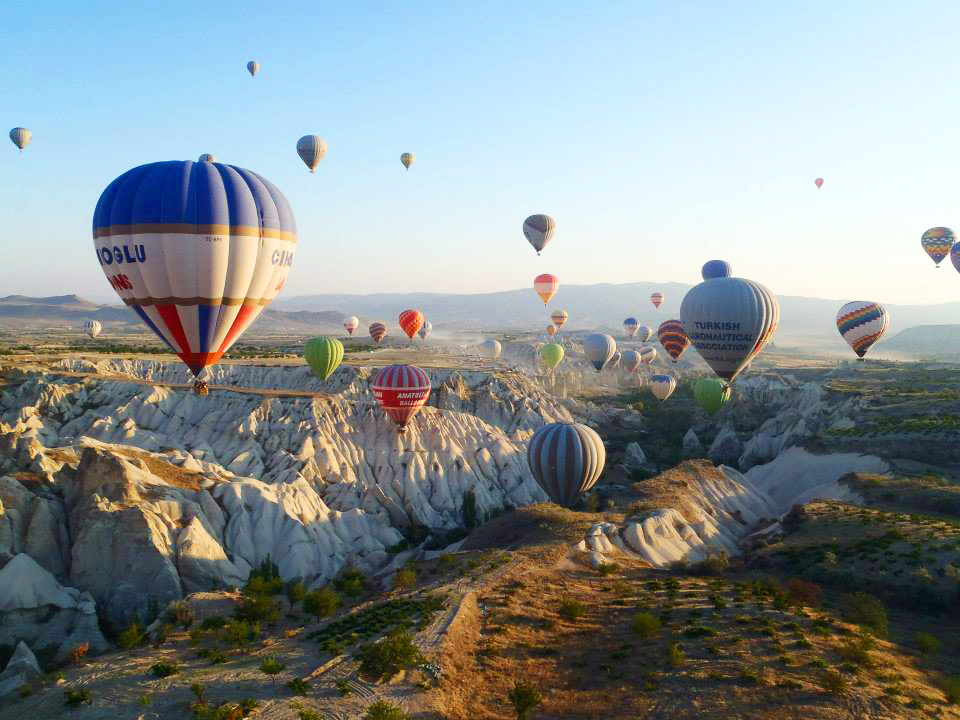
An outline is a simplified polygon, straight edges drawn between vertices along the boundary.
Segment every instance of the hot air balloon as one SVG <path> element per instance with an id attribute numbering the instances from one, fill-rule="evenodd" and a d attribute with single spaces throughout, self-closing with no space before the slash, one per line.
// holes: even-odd
<path id="1" fill-rule="evenodd" d="M 690 340 L 685 331 L 683 323 L 679 320 L 668 320 L 660 325 L 657 332 L 658 338 L 661 344 L 675 363 L 682 356 L 690 344 Z"/>
<path id="2" fill-rule="evenodd" d="M 102 193 L 93 216 L 93 235 L 98 260 L 109 282 L 124 301 L 177 354 L 195 375 L 219 360 L 278 294 L 293 264 L 297 239 L 294 215 L 282 193 L 261 175 L 227 164 L 168 161 L 139 166 L 118 177 Z"/>
<path id="3" fill-rule="evenodd" d="M 30 130 L 20 127 L 16 127 L 10 130 L 9 135 L 12 142 L 18 147 L 21 152 L 29 145 L 32 139 L 32 134 Z"/>
<path id="4" fill-rule="evenodd" d="M 555 504 L 569 507 L 595 484 L 604 469 L 606 454 L 601 437 L 590 427 L 579 423 L 559 422 L 542 426 L 532 437 L 528 446 L 528 461 L 532 474 L 539 485 Z"/>
<path id="5" fill-rule="evenodd" d="M 643 325 L 638 328 L 636 332 L 636 337 L 642 342 L 647 342 L 653 334 L 653 330 L 648 326 Z"/>
<path id="6" fill-rule="evenodd" d="M 344 354 L 344 346 L 338 339 L 330 337 L 316 337 L 306 342 L 304 349 L 304 358 L 315 375 L 325 381 L 338 368 L 342 361 Z"/>
<path id="7" fill-rule="evenodd" d="M 556 328 L 556 329 L 560 329 L 567 321 L 569 316 L 566 310 L 555 310 L 551 315 L 551 319 Z"/>
<path id="8" fill-rule="evenodd" d="M 675 378 L 669 375 L 661 374 L 656 374 L 651 376 L 649 382 L 651 391 L 656 398 L 663 401 L 669 398 L 673 393 L 677 386 L 677 382 Z"/>
<path id="9" fill-rule="evenodd" d="M 83 329 L 86 334 L 92 339 L 97 337 L 102 332 L 102 324 L 98 321 L 89 319 L 84 322 Z"/>
<path id="10" fill-rule="evenodd" d="M 260 66 L 258 62 L 252 60 L 247 63 L 246 67 L 251 76 L 255 77 L 259 70 Z"/>
<path id="11" fill-rule="evenodd" d="M 605 366 L 605 369 L 613 370 L 619 368 L 622 354 L 619 350 L 612 355 L 610 359 Z"/>
<path id="12" fill-rule="evenodd" d="M 399 324 L 401 328 L 411 341 L 414 338 L 422 327 L 425 321 L 424 315 L 420 311 L 409 309 L 400 313 L 399 318 Z"/>
<path id="13" fill-rule="evenodd" d="M 492 339 L 488 339 L 480 344 L 480 350 L 483 355 L 489 359 L 497 359 L 501 353 L 502 349 L 501 343 L 499 341 Z"/>
<path id="14" fill-rule="evenodd" d="M 824 182 L 823 178 L 816 178 L 815 183 L 815 185 L 819 188 L 821 188 Z"/>
<path id="15" fill-rule="evenodd" d="M 628 337 L 634 337 L 637 332 L 639 328 L 639 324 L 636 318 L 630 317 L 623 320 L 623 325 L 625 333 Z"/>
<path id="16" fill-rule="evenodd" d="M 554 337 L 558 331 L 556 326 L 552 324 L 547 326 L 546 331 L 549 337 Z"/>
<path id="17" fill-rule="evenodd" d="M 305 135 L 298 140 L 296 148 L 297 152 L 300 157 L 310 170 L 313 174 L 317 166 L 327 151 L 327 144 L 323 139 L 315 135 Z"/>
<path id="18" fill-rule="evenodd" d="M 711 415 L 716 413 L 729 399 L 731 395 L 731 389 L 728 384 L 716 378 L 699 378 L 694 384 L 693 390 L 694 396 L 699 405 Z"/>
<path id="19" fill-rule="evenodd" d="M 564 347 L 556 343 L 547 343 L 541 349 L 540 354 L 543 364 L 547 369 L 552 371 L 563 359 L 565 355 Z"/>
<path id="20" fill-rule="evenodd" d="M 878 303 L 866 301 L 854 301 L 841 306 L 837 316 L 837 327 L 840 333 L 862 361 L 868 349 L 885 333 L 889 325 L 889 315 L 883 306 Z"/>
<path id="21" fill-rule="evenodd" d="M 704 282 L 692 288 L 683 299 L 680 314 L 689 339 L 717 376 L 732 383 L 746 365 L 764 349 L 778 326 L 780 313 L 777 299 L 765 286 L 750 280 L 730 277 L 730 266 L 724 263 L 710 262 L 703 267 Z"/>
<path id="22" fill-rule="evenodd" d="M 658 309 L 664 300 L 664 295 L 659 292 L 655 292 L 651 294 L 650 299 L 653 305 Z"/>
<path id="23" fill-rule="evenodd" d="M 198 162 L 209 162 L 213 163 L 218 162 L 216 158 L 213 154 L 207 153 L 201 154 L 198 159 Z"/>
<path id="24" fill-rule="evenodd" d="M 423 324 L 418 333 L 419 337 L 423 340 L 425 340 L 432 330 L 432 322 L 425 320 Z"/>
<path id="25" fill-rule="evenodd" d="M 617 348 L 615 340 L 610 335 L 599 333 L 593 333 L 585 337 L 583 341 L 584 353 L 595 369 L 600 372 L 613 356 Z"/>
<path id="26" fill-rule="evenodd" d="M 348 335 L 352 335 L 359 325 L 359 319 L 355 316 L 348 316 L 343 321 L 343 326 L 348 333 Z"/>
<path id="27" fill-rule="evenodd" d="M 554 234 L 556 225 L 554 220 L 549 216 L 540 214 L 530 216 L 523 222 L 523 234 L 536 251 L 538 255 L 550 241 Z"/>
<path id="28" fill-rule="evenodd" d="M 541 274 L 534 279 L 534 288 L 536 292 L 541 298 L 546 306 L 559 288 L 559 280 L 555 275 L 549 274 Z"/>
<path id="29" fill-rule="evenodd" d="M 956 270 L 960 273 L 960 243 L 955 243 L 951 249 L 951 261 Z"/>
<path id="30" fill-rule="evenodd" d="M 701 272 L 703 279 L 709 279 L 732 276 L 732 266 L 724 260 L 710 260 L 702 266 Z"/>
<path id="31" fill-rule="evenodd" d="M 639 349 L 642 364 L 651 364 L 655 360 L 657 353 L 656 347 L 651 346 L 644 346 Z"/>
<path id="32" fill-rule="evenodd" d="M 931 228 L 924 232 L 921 239 L 921 243 L 924 250 L 935 263 L 935 267 L 939 267 L 940 262 L 949 254 L 956 241 L 954 233 L 951 229 L 944 227 Z"/>
<path id="33" fill-rule="evenodd" d="M 383 323 L 375 322 L 369 326 L 368 330 L 369 334 L 376 344 L 379 344 L 387 334 L 387 328 Z"/>
<path id="34" fill-rule="evenodd" d="M 621 356 L 621 365 L 629 374 L 637 370 L 641 364 L 641 357 L 640 353 L 634 350 L 623 350 Z"/>
<path id="35" fill-rule="evenodd" d="M 400 431 L 404 430 L 407 424 L 419 411 L 428 400 L 431 390 L 430 378 L 421 368 L 411 365 L 391 365 L 383 368 L 378 372 L 371 384 L 371 389 L 378 402 L 388 415 L 399 427 Z"/>
<path id="36" fill-rule="evenodd" d="M 407 170 L 415 163 L 415 155 L 412 153 L 406 152 L 402 153 L 400 158 L 402 163 Z"/>

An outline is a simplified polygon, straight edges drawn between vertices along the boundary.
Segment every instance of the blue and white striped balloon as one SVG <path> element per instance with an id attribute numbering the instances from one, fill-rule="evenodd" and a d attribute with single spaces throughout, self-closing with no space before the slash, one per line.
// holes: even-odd
<path id="1" fill-rule="evenodd" d="M 532 437 L 528 446 L 528 461 L 532 474 L 539 485 L 554 502 L 565 507 L 571 507 L 578 497 L 594 486 L 604 469 L 606 455 L 603 443 L 599 435 L 589 427 L 580 423 L 558 422 L 542 426 Z"/>

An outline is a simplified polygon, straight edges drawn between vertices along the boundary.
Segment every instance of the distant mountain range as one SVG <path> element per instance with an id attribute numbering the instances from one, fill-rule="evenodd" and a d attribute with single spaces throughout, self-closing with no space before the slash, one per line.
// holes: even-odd
<path id="1" fill-rule="evenodd" d="M 628 284 L 565 285 L 546 308 L 531 289 L 479 294 L 447 294 L 413 293 L 359 295 L 341 294 L 312 295 L 279 299 L 262 315 L 250 332 L 255 334 L 340 332 L 343 316 L 356 315 L 361 319 L 361 331 L 375 319 L 394 326 L 399 312 L 410 307 L 421 310 L 437 329 L 472 331 L 533 331 L 549 324 L 549 311 L 562 307 L 570 313 L 566 331 L 603 330 L 619 335 L 624 317 L 631 316 L 654 328 L 662 321 L 678 316 L 681 300 L 690 286 L 683 284 L 632 283 Z M 99 305 L 74 295 L 39 298 L 15 295 L 0 298 L 0 329 L 78 326 L 89 317 L 108 325 L 141 327 L 139 319 L 123 305 Z M 942 356 L 960 353 L 960 325 L 943 324 L 944 319 L 960 318 L 960 302 L 933 305 L 886 305 L 892 319 L 888 339 L 878 344 L 875 350 Z M 835 328 L 836 311 L 845 301 L 780 295 L 781 324 L 776 337 L 777 346 L 804 345 L 833 347 L 844 350 Z M 659 311 L 654 308 L 648 297 L 657 290 L 666 297 Z"/>

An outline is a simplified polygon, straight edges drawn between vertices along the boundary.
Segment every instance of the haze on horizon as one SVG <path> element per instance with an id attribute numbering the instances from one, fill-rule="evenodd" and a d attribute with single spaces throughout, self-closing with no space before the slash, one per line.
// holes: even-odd
<path id="1" fill-rule="evenodd" d="M 680 7 L 611 1 L 598 10 L 573 3 L 486 3 L 483 7 L 431 2 L 394 6 L 365 2 L 319 9 L 312 3 L 167 3 L 148 12 L 121 2 L 98 3 L 96 10 L 44 0 L 7 7 L 0 46 L 8 65 L 2 130 L 21 125 L 33 130 L 33 142 L 22 155 L 7 141 L 0 170 L 8 251 L 0 271 L 0 294 L 48 295 L 71 294 L 116 302 L 94 258 L 89 224 L 98 195 L 114 177 L 136 164 L 215 153 L 219 160 L 256 170 L 278 185 L 295 209 L 300 235 L 297 258 L 280 300 L 316 293 L 489 292 L 526 287 L 538 272 L 555 272 L 563 283 L 697 282 L 702 261 L 718 256 L 732 263 L 735 273 L 764 283 L 778 295 L 868 299 L 901 304 L 942 303 L 960 299 L 960 278 L 948 262 L 937 271 L 920 249 L 920 234 L 931 225 L 957 226 L 960 198 L 951 160 L 959 99 L 951 92 L 960 62 L 950 50 L 960 23 L 960 7 L 951 2 L 808 4 L 798 7 L 750 2 Z M 558 222 L 557 236 L 539 259 L 521 236 L 521 221 L 533 212 L 550 213 Z M 308 173 L 293 150 L 298 136 L 321 134 L 331 147 L 314 176 Z M 418 163 L 405 173 L 398 155 L 415 151 Z M 243 66 L 258 59 L 262 71 L 252 80 Z"/>

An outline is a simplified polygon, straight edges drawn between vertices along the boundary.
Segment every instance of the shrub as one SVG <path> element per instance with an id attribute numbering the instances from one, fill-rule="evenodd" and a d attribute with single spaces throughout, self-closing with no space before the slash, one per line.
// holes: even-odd
<path id="1" fill-rule="evenodd" d="M 318 623 L 321 618 L 330 616 L 341 606 L 342 602 L 340 597 L 336 592 L 329 588 L 322 588 L 306 594 L 303 600 L 303 606 L 304 612 L 314 616 Z"/>
<path id="2" fill-rule="evenodd" d="M 917 632 L 914 636 L 914 642 L 919 651 L 924 655 L 933 655 L 940 651 L 940 641 L 934 636 L 925 632 Z"/>
<path id="3" fill-rule="evenodd" d="M 302 678 L 294 678 L 287 683 L 287 688 L 297 695 L 306 695 L 311 688 L 310 682 Z"/>
<path id="4" fill-rule="evenodd" d="M 835 695 L 843 694 L 848 689 L 848 682 L 844 675 L 836 671 L 829 670 L 821 677 L 821 685 L 825 691 Z"/>
<path id="5" fill-rule="evenodd" d="M 190 687 L 191 691 L 197 699 L 197 702 L 201 703 L 205 702 L 205 693 L 207 688 L 204 684 L 200 683 L 193 683 Z"/>
<path id="6" fill-rule="evenodd" d="M 364 575 L 358 570 L 351 567 L 346 567 L 334 581 L 334 587 L 341 593 L 349 597 L 357 597 L 363 594 L 366 589 L 366 580 Z"/>
<path id="7" fill-rule="evenodd" d="M 125 629 L 121 632 L 117 639 L 117 645 L 122 649 L 128 650 L 136 647 L 142 643 L 145 637 L 145 633 L 139 623 L 134 621 Z"/>
<path id="8" fill-rule="evenodd" d="M 464 526 L 467 530 L 472 530 L 478 526 L 478 514 L 476 500 L 476 496 L 473 490 L 468 490 L 463 494 L 462 515 Z"/>
<path id="9" fill-rule="evenodd" d="M 352 688 L 349 683 L 346 679 L 341 679 L 336 682 L 336 687 L 340 696 L 345 697 L 349 696 L 352 692 Z"/>
<path id="10" fill-rule="evenodd" d="M 275 657 L 271 656 L 262 661 L 259 667 L 260 671 L 269 676 L 275 683 L 275 676 L 281 672 L 286 668 L 285 664 L 281 662 Z"/>
<path id="11" fill-rule="evenodd" d="M 163 678 L 171 676 L 179 672 L 179 667 L 175 664 L 164 662 L 158 662 L 151 667 L 150 672 L 155 676 L 159 678 Z"/>
<path id="12" fill-rule="evenodd" d="M 819 607 L 822 595 L 822 588 L 816 583 L 798 578 L 793 578 L 787 582 L 786 591 L 787 595 L 792 605 L 800 607 Z"/>
<path id="13" fill-rule="evenodd" d="M 686 662 L 686 654 L 680 645 L 674 642 L 668 646 L 666 654 L 668 664 L 674 668 L 679 668 Z"/>
<path id="14" fill-rule="evenodd" d="M 619 566 L 615 563 L 601 563 L 597 568 L 597 570 L 602 576 L 606 577 L 614 574 L 620 570 Z"/>
<path id="15" fill-rule="evenodd" d="M 306 594 L 306 590 L 305 585 L 301 582 L 297 581 L 288 583 L 286 587 L 286 594 L 291 606 L 301 602 Z"/>
<path id="16" fill-rule="evenodd" d="M 221 635 L 239 648 L 251 641 L 254 635 L 253 625 L 244 620 L 235 620 L 228 623 L 221 631 Z"/>
<path id="17" fill-rule="evenodd" d="M 218 630 L 226 626 L 228 622 L 228 619 L 222 616 L 216 615 L 218 616 L 211 616 L 206 618 L 202 621 L 200 626 L 201 630 Z"/>
<path id="18" fill-rule="evenodd" d="M 207 658 L 212 665 L 228 663 L 229 658 L 222 650 L 216 649 L 212 649 L 207 656 Z"/>
<path id="19" fill-rule="evenodd" d="M 324 720 L 324 717 L 318 712 L 310 708 L 297 707 L 298 715 L 298 720 Z"/>
<path id="20" fill-rule="evenodd" d="M 397 706 L 387 701 L 379 700 L 371 705 L 363 716 L 364 720 L 409 720 L 409 715 Z"/>
<path id="21" fill-rule="evenodd" d="M 262 621 L 273 622 L 279 618 L 279 610 L 271 595 L 267 594 L 243 595 L 239 605 L 234 609 L 233 614 L 236 619 L 252 622 L 258 622 Z"/>
<path id="22" fill-rule="evenodd" d="M 64 703 L 71 707 L 78 707 L 84 704 L 88 705 L 92 703 L 92 697 L 90 691 L 85 688 L 69 688 L 64 691 Z"/>
<path id="23" fill-rule="evenodd" d="M 78 665 L 89 652 L 89 642 L 83 642 L 73 647 L 70 651 L 70 659 L 73 665 Z"/>
<path id="24" fill-rule="evenodd" d="M 524 681 L 515 681 L 513 688 L 508 693 L 508 698 L 513 706 L 516 714 L 517 720 L 527 720 L 530 712 L 542 702 L 542 698 L 538 690 L 532 685 Z"/>
<path id="25" fill-rule="evenodd" d="M 691 564 L 687 570 L 693 575 L 712 576 L 722 574 L 729 566 L 729 557 L 725 552 L 718 550 L 711 550 L 708 555 L 704 560 Z"/>
<path id="26" fill-rule="evenodd" d="M 888 619 L 886 610 L 881 600 L 868 593 L 858 592 L 853 594 L 844 596 L 843 603 L 843 613 L 848 620 L 871 632 L 878 637 L 886 637 L 888 630 Z"/>
<path id="27" fill-rule="evenodd" d="M 960 676 L 952 676 L 945 679 L 942 687 L 947 703 L 953 705 L 960 703 Z"/>
<path id="28" fill-rule="evenodd" d="M 659 631 L 661 627 L 661 620 L 649 612 L 639 612 L 634 617 L 631 624 L 632 630 L 643 640 L 648 640 L 654 637 Z"/>
<path id="29" fill-rule="evenodd" d="M 365 675 L 377 678 L 389 677 L 406 668 L 410 667 L 421 660 L 421 654 L 410 633 L 402 630 L 396 630 L 379 642 L 368 644 L 359 651 L 360 671 Z"/>
<path id="30" fill-rule="evenodd" d="M 744 667 L 739 670 L 738 677 L 743 684 L 756 686 L 761 684 L 761 679 L 757 670 L 753 668 Z"/>
<path id="31" fill-rule="evenodd" d="M 565 619 L 574 622 L 584 615 L 586 611 L 586 607 L 582 602 L 568 598 L 562 600 L 558 609 L 558 614 Z"/>
<path id="32" fill-rule="evenodd" d="M 189 603 L 181 600 L 171 604 L 166 614 L 166 618 L 167 622 L 180 626 L 184 629 L 188 629 L 194 623 L 194 612 Z"/>
<path id="33" fill-rule="evenodd" d="M 684 636 L 691 639 L 698 638 L 715 636 L 717 633 L 713 628 L 701 625 L 692 625 L 683 631 Z"/>
<path id="34" fill-rule="evenodd" d="M 417 578 L 415 570 L 410 567 L 404 567 L 396 572 L 394 579 L 394 588 L 400 590 L 411 589 L 416 586 Z"/>

